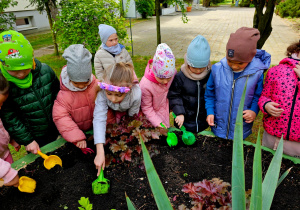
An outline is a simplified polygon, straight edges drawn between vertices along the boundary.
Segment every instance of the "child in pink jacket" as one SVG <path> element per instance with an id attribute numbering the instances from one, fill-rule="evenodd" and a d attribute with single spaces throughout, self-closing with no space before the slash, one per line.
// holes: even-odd
<path id="1" fill-rule="evenodd" d="M 13 160 L 9 150 L 8 145 L 10 142 L 10 137 L 8 133 L 5 129 L 2 123 L 1 118 L 0 120 L 0 158 L 1 156 L 0 163 L 0 179 L 4 180 L 4 185 L 7 186 L 13 186 L 17 187 L 19 182 L 19 178 L 18 173 L 17 171 L 11 168 L 11 163 L 13 163 Z M 3 102 L 7 99 L 8 95 L 9 84 L 8 83 L 1 73 L 0 74 L 0 109 L 1 109 Z"/>
<path id="2" fill-rule="evenodd" d="M 163 43 L 158 45 L 156 52 L 153 59 L 149 60 L 147 66 L 145 70 L 145 74 L 140 83 L 140 87 L 142 92 L 141 105 L 142 111 L 154 127 L 161 126 L 160 123 L 163 123 L 165 127 L 170 127 L 169 118 L 169 102 L 167 96 L 169 88 L 173 80 L 176 73 L 175 62 L 175 58 L 170 48 L 167 44 Z"/>
<path id="3" fill-rule="evenodd" d="M 291 45 L 287 49 L 287 54 L 288 58 L 284 58 L 278 65 L 271 68 L 267 74 L 263 90 L 258 102 L 260 109 L 264 113 L 263 120 L 264 130 L 262 145 L 270 148 L 276 150 L 281 137 L 282 135 L 284 140 L 283 152 L 288 155 L 300 158 L 300 68 L 299 64 L 300 58 L 300 41 Z"/>
<path id="4" fill-rule="evenodd" d="M 99 89 L 97 83 L 98 81 L 92 73 L 91 59 L 92 57 L 91 53 L 81 44 L 76 44 L 68 47 L 64 52 L 63 56 L 67 61 L 67 66 L 63 67 L 60 78 L 60 85 L 61 89 L 58 94 L 53 107 L 53 119 L 60 133 L 64 139 L 75 144 L 79 148 L 83 149 L 87 147 L 86 140 L 87 139 L 83 131 L 89 130 L 93 128 L 93 111 L 94 113 L 96 95 Z"/>

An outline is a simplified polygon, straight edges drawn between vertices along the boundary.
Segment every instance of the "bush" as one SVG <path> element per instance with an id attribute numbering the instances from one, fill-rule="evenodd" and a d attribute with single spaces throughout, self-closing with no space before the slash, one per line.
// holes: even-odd
<path id="1" fill-rule="evenodd" d="M 280 4 L 276 6 L 276 10 L 275 12 L 276 14 L 281 16 L 282 17 L 288 17 L 286 16 L 295 17 L 300 17 L 300 1 L 298 0 L 286 0 L 285 2 L 281 2 Z"/>
<path id="2" fill-rule="evenodd" d="M 155 1 L 153 0 L 135 0 L 136 4 L 137 10 L 142 16 L 143 19 L 147 18 L 147 16 L 152 16 L 154 13 L 155 5 Z"/>
<path id="3" fill-rule="evenodd" d="M 127 36 L 127 32 L 125 18 L 120 17 L 120 5 L 113 0 L 100 0 L 96 1 L 92 0 L 64 0 L 60 2 L 61 10 L 54 25 L 55 30 L 61 47 L 64 51 L 69 45 L 76 44 L 85 44 L 86 48 L 94 55 L 101 43 L 98 33 L 98 24 L 105 24 L 113 26 L 116 30 L 119 38 L 119 42 L 126 42 L 128 37 Z"/>
<path id="4" fill-rule="evenodd" d="M 13 13 L 4 13 L 4 10 L 11 6 L 12 7 L 16 6 L 18 3 L 17 1 L 11 0 L 1 0 L 0 9 L 0 33 L 7 30 L 12 30 L 13 28 L 12 26 L 15 22 L 16 17 L 15 16 Z"/>

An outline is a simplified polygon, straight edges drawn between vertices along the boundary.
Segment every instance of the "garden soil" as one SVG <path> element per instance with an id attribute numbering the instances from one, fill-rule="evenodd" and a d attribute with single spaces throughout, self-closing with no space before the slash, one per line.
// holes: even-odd
<path id="1" fill-rule="evenodd" d="M 108 210 L 115 209 L 120 210 L 127 209 L 125 191 L 138 209 L 152 210 L 157 209 L 146 175 L 143 164 L 134 164 L 127 162 L 119 164 L 113 164 L 105 170 L 105 177 L 111 181 L 111 189 L 109 194 L 101 195 L 94 195 L 92 191 L 92 183 L 96 178 L 96 170 L 93 161 L 95 155 L 85 155 L 77 148 L 72 144 L 68 143 L 51 154 L 61 157 L 63 164 L 63 169 L 58 166 L 48 171 L 43 165 L 43 159 L 39 158 L 33 163 L 18 172 L 20 176 L 25 175 L 35 179 L 37 182 L 37 187 L 35 193 L 31 194 L 21 193 L 17 188 L 9 187 L 0 188 L 0 209 L 7 210 L 53 210 L 66 209 L 71 210 L 79 208 L 78 200 L 82 197 L 88 197 L 90 201 L 93 205 L 93 209 L 100 210 Z M 184 204 L 191 209 L 191 198 L 185 193 L 181 191 L 184 184 L 191 182 L 196 182 L 216 177 L 231 183 L 232 141 L 219 139 L 208 137 L 199 137 L 195 145 L 191 146 L 186 146 L 181 143 L 175 148 L 169 148 L 165 142 L 165 138 L 159 141 L 150 141 L 159 144 L 159 154 L 152 157 L 153 162 L 169 198 L 175 209 L 178 209 L 178 205 Z M 284 159 L 282 163 L 281 174 L 293 165 L 293 169 L 277 189 L 275 195 L 271 209 L 277 210 L 292 210 L 299 209 L 300 205 L 300 166 L 294 164 L 290 161 Z M 252 163 L 254 152 L 254 148 L 249 146 L 244 146 L 246 184 L 246 190 L 251 188 L 252 178 Z M 263 151 L 262 156 L 262 165 L 263 173 L 265 174 L 273 154 Z"/>

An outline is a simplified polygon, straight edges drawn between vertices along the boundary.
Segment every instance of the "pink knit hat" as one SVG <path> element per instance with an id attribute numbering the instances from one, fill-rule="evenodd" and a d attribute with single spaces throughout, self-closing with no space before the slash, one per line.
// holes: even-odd
<path id="1" fill-rule="evenodd" d="M 227 60 L 232 60 L 242 62 L 247 62 L 247 63 L 251 62 L 256 53 L 257 46 L 257 42 L 260 38 L 260 33 L 258 29 L 252 28 L 243 27 L 239 29 L 236 32 L 231 34 L 226 47 L 226 56 Z"/>
<path id="2" fill-rule="evenodd" d="M 159 44 L 156 50 L 156 52 L 153 59 L 153 72 L 157 78 L 168 78 L 172 77 L 175 73 L 176 72 L 175 65 L 175 57 L 172 52 L 172 51 L 168 45 L 164 43 L 160 44 Z"/>

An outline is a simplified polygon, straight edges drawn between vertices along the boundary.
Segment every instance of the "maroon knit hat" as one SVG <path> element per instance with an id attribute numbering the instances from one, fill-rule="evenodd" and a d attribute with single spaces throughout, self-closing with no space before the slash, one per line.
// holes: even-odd
<path id="1" fill-rule="evenodd" d="M 243 27 L 239 29 L 234 33 L 231 33 L 231 34 L 226 47 L 226 57 L 228 60 L 232 60 L 242 62 L 247 62 L 247 63 L 251 62 L 256 53 L 257 43 L 257 42 L 260 38 L 260 33 L 258 29 L 254 28 L 251 28 Z"/>

